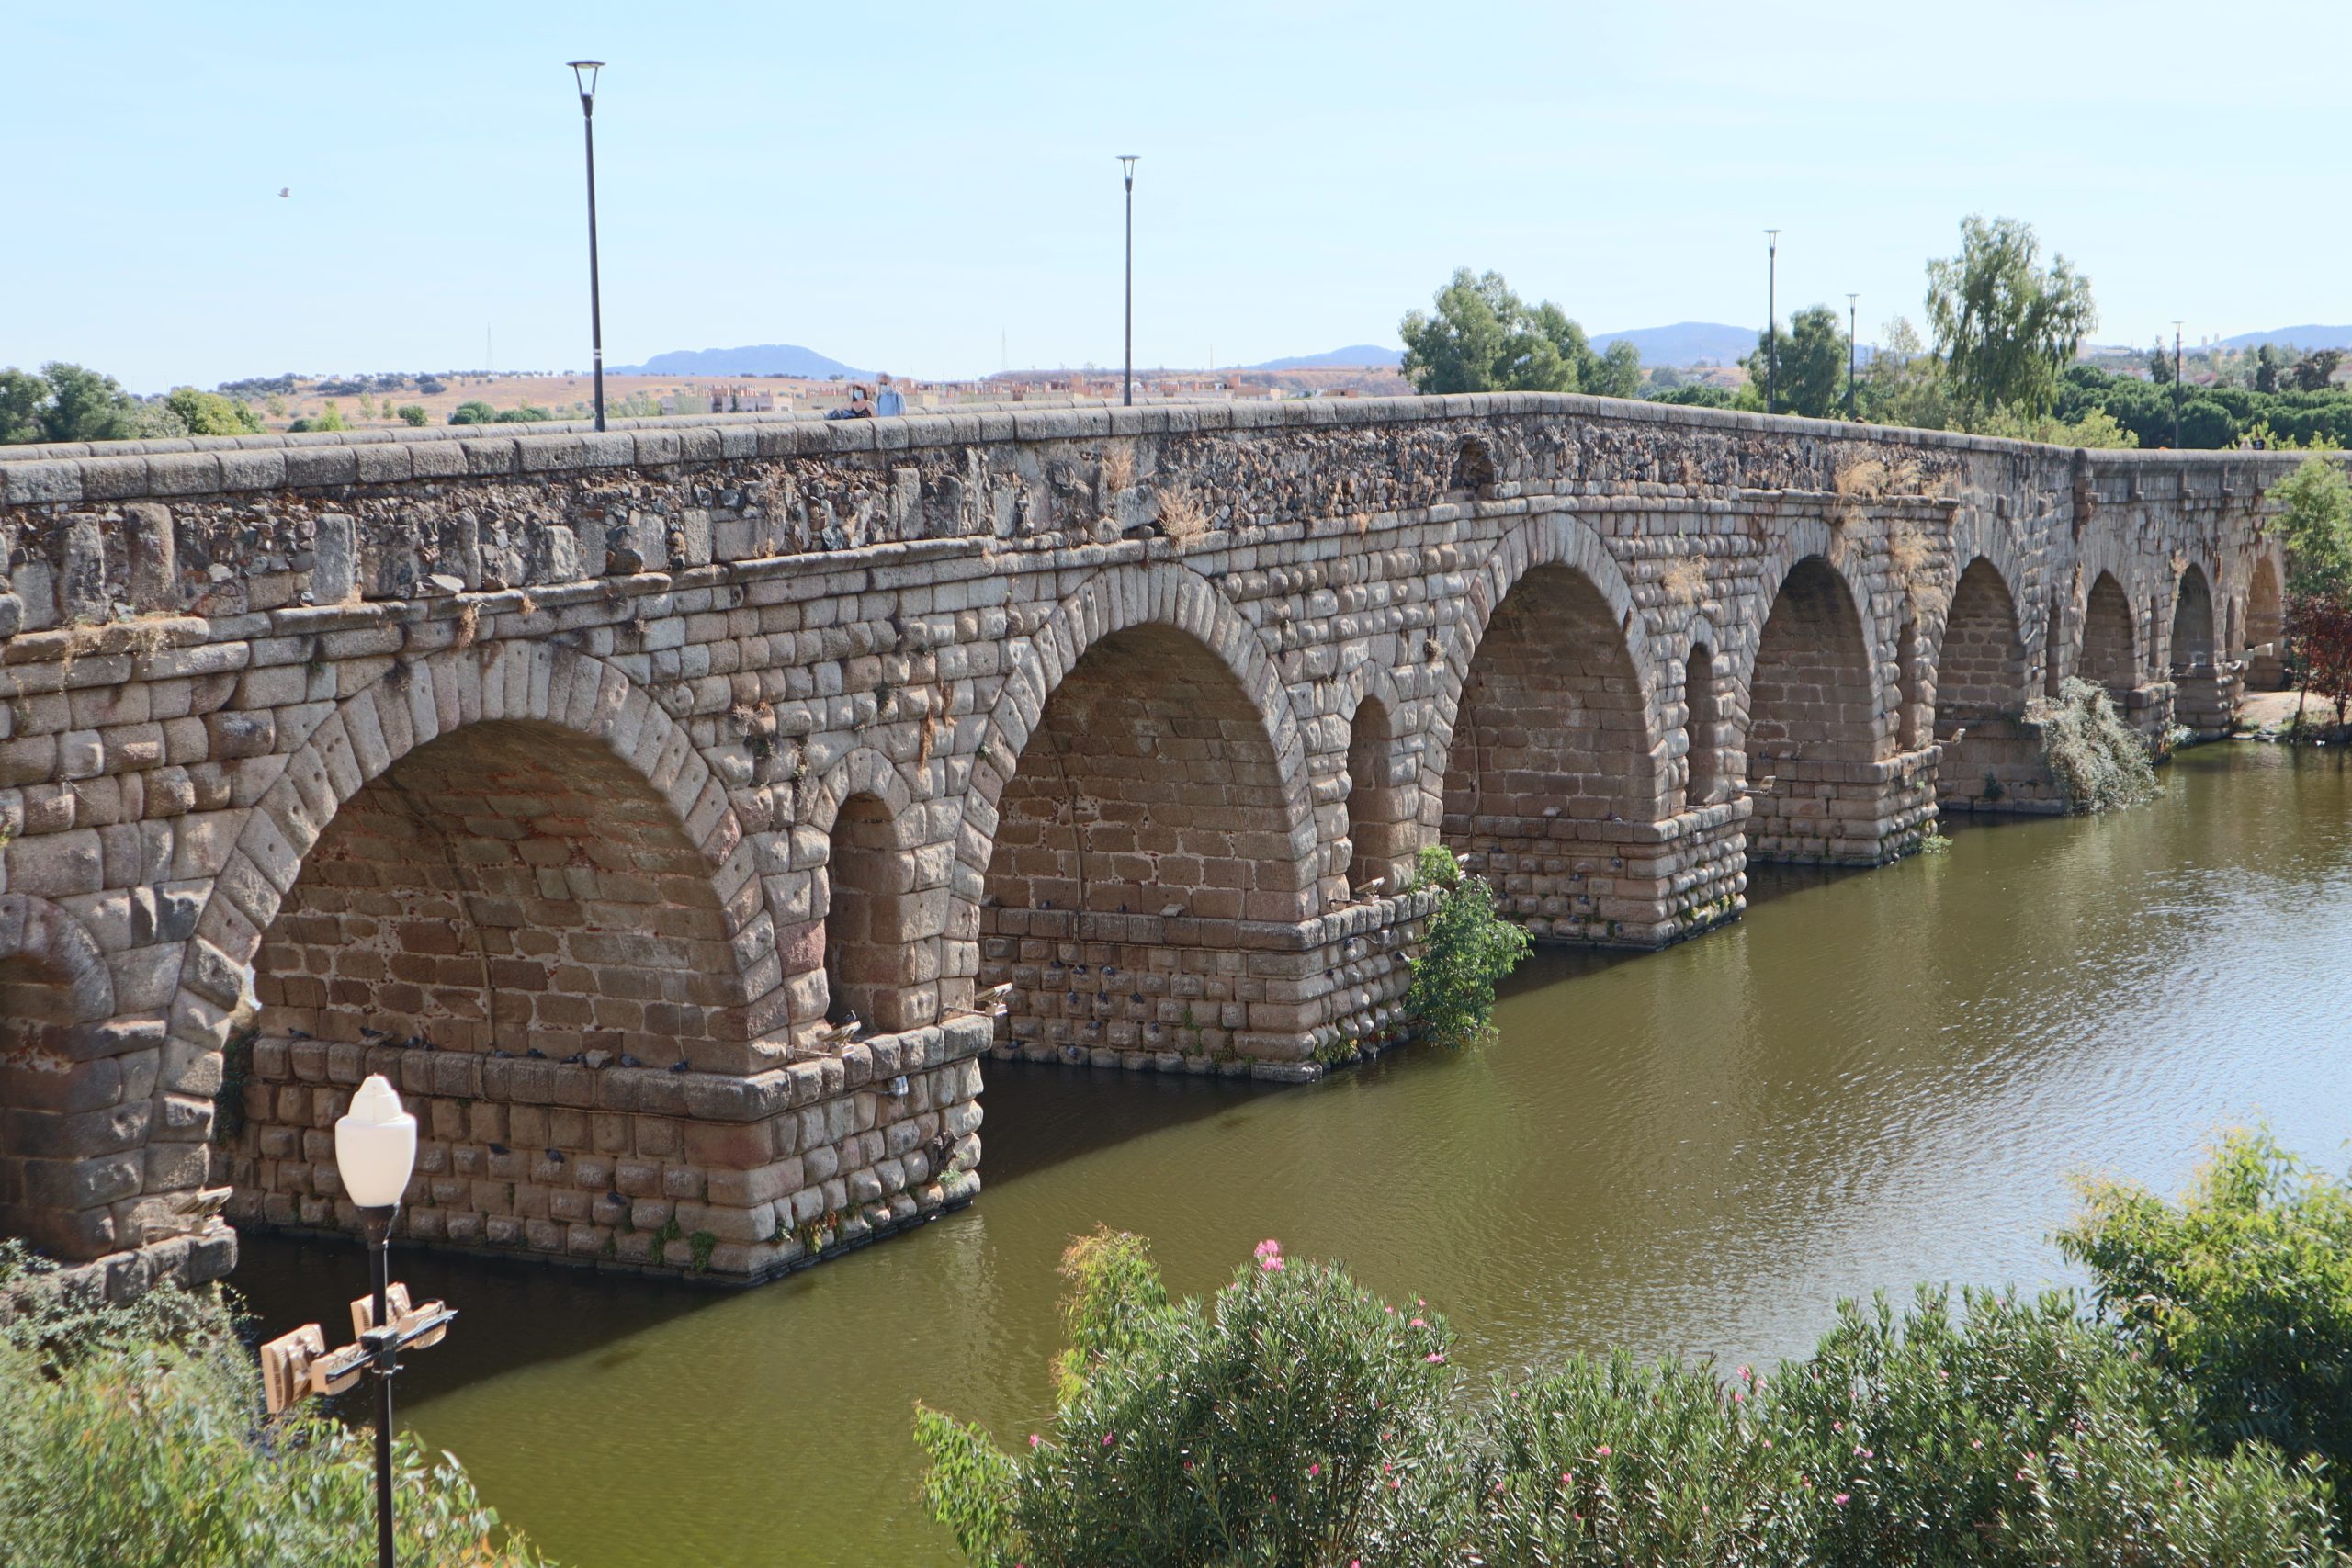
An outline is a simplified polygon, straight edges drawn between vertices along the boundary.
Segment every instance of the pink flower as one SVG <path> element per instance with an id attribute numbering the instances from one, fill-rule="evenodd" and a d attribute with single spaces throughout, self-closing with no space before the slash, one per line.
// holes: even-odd
<path id="1" fill-rule="evenodd" d="M 1842 1433 L 1845 1428 L 1845 1425 L 1842 1420 L 1833 1421 L 1833 1432 Z"/>
<path id="2" fill-rule="evenodd" d="M 1981 1439 L 1972 1439 L 1971 1449 L 1981 1450 L 1983 1444 Z"/>
<path id="3" fill-rule="evenodd" d="M 1254 1248 L 1253 1255 L 1262 1267 L 1271 1270 L 1283 1268 L 1281 1243 L 1277 1239 L 1270 1237 L 1262 1241 Z"/>
<path id="4" fill-rule="evenodd" d="M 1321 1469 L 1319 1462 L 1311 1462 L 1306 1472 L 1310 1478 L 1320 1476 Z"/>
<path id="5" fill-rule="evenodd" d="M 1032 1433 L 1029 1437 L 1029 1444 L 1033 1450 L 1038 1449 L 1041 1445 L 1042 1439 L 1039 1434 Z"/>
<path id="6" fill-rule="evenodd" d="M 1442 1353 L 1432 1352 L 1424 1357 L 1425 1362 L 1435 1364 L 1443 1364 L 1446 1359 Z"/>
<path id="7" fill-rule="evenodd" d="M 1562 1472 L 1560 1478 L 1560 1483 L 1565 1486 L 1574 1484 L 1574 1479 L 1573 1472 Z"/>
<path id="8" fill-rule="evenodd" d="M 1613 1451 L 1609 1445 L 1601 1445 L 1596 1448 L 1595 1452 L 1598 1457 L 1611 1457 Z"/>
<path id="9" fill-rule="evenodd" d="M 1102 1438 L 1102 1445 L 1107 1448 L 1114 1444 L 1114 1434 L 1107 1431 Z"/>
<path id="10" fill-rule="evenodd" d="M 1849 1502 L 1851 1495 L 1845 1493 L 1836 1494 L 1832 1501 L 1838 1506 L 1843 1506 Z"/>
<path id="11" fill-rule="evenodd" d="M 1428 1326 L 1425 1320 L 1418 1316 L 1409 1320 L 1408 1326 L 1415 1328 L 1424 1328 Z"/>
<path id="12" fill-rule="evenodd" d="M 1735 1389 L 1732 1395 L 1735 1404 L 1744 1404 L 1746 1395 L 1745 1391 Z"/>

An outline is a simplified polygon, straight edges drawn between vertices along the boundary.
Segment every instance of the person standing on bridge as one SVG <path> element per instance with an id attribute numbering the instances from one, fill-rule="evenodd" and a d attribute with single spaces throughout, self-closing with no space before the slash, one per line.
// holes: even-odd
<path id="1" fill-rule="evenodd" d="M 905 408 L 903 396 L 888 373 L 883 373 L 878 377 L 879 389 L 875 401 L 874 412 L 878 416 L 902 416 Z"/>

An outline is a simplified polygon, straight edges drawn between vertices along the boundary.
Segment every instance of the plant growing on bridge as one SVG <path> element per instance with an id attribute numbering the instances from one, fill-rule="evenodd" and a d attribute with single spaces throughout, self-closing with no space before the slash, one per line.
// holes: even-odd
<path id="1" fill-rule="evenodd" d="M 1420 953 L 1410 961 L 1413 977 L 1407 1004 L 1419 1037 L 1454 1049 L 1483 1043 L 1491 1034 L 1497 986 L 1524 958 L 1531 942 L 1526 932 L 1498 915 L 1491 884 L 1464 869 L 1450 848 L 1430 845 L 1419 852 L 1413 882 L 1403 891 L 1433 891 L 1437 900 L 1428 919 Z"/>
<path id="2" fill-rule="evenodd" d="M 2028 704 L 2027 718 L 2040 726 L 2043 758 L 2072 811 L 2100 812 L 2146 802 L 2159 794 L 2146 743 L 2121 720 L 2104 687 L 2071 677 L 2063 682 L 2057 699 L 2037 698 Z"/>

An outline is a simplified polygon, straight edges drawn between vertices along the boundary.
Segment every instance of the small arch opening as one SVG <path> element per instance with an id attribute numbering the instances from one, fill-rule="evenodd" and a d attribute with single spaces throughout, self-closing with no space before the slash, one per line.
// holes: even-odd
<path id="1" fill-rule="evenodd" d="M 1924 744 L 1917 629 L 1916 617 L 1907 606 L 1900 626 L 1896 649 L 1898 748 L 1905 751 L 1917 750 Z"/>
<path id="2" fill-rule="evenodd" d="M 2086 604 L 2079 667 L 2083 679 L 2104 686 L 2120 709 L 2137 684 L 2132 609 L 2115 577 L 2103 571 L 2095 581 Z"/>
<path id="3" fill-rule="evenodd" d="M 2213 606 L 2210 587 L 2200 568 L 2191 563 L 2182 576 L 2176 595 L 2170 642 L 2170 662 L 2177 676 L 2193 671 L 2210 674 L 2214 662 L 2215 635 Z"/>
<path id="4" fill-rule="evenodd" d="M 868 792 L 851 795 L 838 811 L 830 839 L 824 934 L 829 1021 L 838 1024 L 858 1020 L 875 1032 L 893 1032 L 922 1022 L 915 961 L 918 946 L 909 864 L 898 847 L 892 814 L 880 799 Z"/>
<path id="5" fill-rule="evenodd" d="M 1385 891 L 1399 886 L 1400 863 L 1410 852 L 1408 831 L 1412 814 L 1405 808 L 1410 792 L 1396 779 L 1395 728 L 1389 708 L 1376 698 L 1367 696 L 1360 702 L 1351 728 L 1347 763 L 1350 785 L 1347 806 L 1351 854 L 1346 879 L 1351 889 L 1363 887 L 1376 878 L 1386 878 Z"/>
<path id="6" fill-rule="evenodd" d="M 1721 774 L 1721 715 L 1713 653 L 1703 643 L 1692 647 L 1686 662 L 1683 697 L 1686 753 L 1685 806 L 1687 809 L 1714 804 Z"/>

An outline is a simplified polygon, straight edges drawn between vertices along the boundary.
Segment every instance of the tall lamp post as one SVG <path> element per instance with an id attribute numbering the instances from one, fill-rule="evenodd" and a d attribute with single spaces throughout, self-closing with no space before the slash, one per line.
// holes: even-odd
<path id="1" fill-rule="evenodd" d="M 2181 346 L 2181 321 L 2176 320 L 2173 323 L 2175 330 L 2175 373 L 2173 387 L 2172 446 L 2177 451 L 2181 446 L 2180 420 L 2181 416 L 2183 364 Z"/>
<path id="2" fill-rule="evenodd" d="M 1858 339 L 1856 326 L 1858 292 L 1849 292 L 1849 381 L 1846 399 L 1847 412 L 1849 420 L 1854 417 L 1856 410 L 1856 371 L 1858 349 Z"/>
<path id="3" fill-rule="evenodd" d="M 1133 317 L 1133 194 L 1135 167 L 1139 155 L 1117 155 L 1123 166 L 1123 181 L 1125 194 L 1125 342 L 1123 382 L 1123 405 L 1131 406 L 1133 402 L 1133 358 L 1132 337 Z"/>
<path id="4" fill-rule="evenodd" d="M 262 1347 L 261 1357 L 268 1408 L 273 1416 L 309 1395 L 341 1393 L 371 1371 L 376 1380 L 376 1468 L 379 1568 L 395 1568 L 391 1377 L 398 1371 L 398 1351 L 438 1344 L 456 1313 L 436 1301 L 413 1308 L 405 1287 L 389 1280 L 389 1238 L 414 1164 L 418 1125 L 385 1077 L 372 1074 L 361 1084 L 334 1129 L 335 1165 L 345 1194 L 356 1209 L 371 1262 L 371 1294 L 350 1304 L 356 1342 L 328 1352 L 319 1325 L 309 1324 Z"/>
<path id="5" fill-rule="evenodd" d="M 601 339 L 601 315 L 594 150 L 593 113 L 598 75 L 604 62 L 580 59 L 567 63 L 574 73 L 583 115 L 586 153 L 587 201 L 590 260 L 594 415 L 595 429 L 602 434 L 606 428 L 604 365 Z"/>
<path id="6" fill-rule="evenodd" d="M 1768 357 L 1767 413 L 1777 412 L 1777 318 L 1776 288 L 1777 238 L 1781 230 L 1769 227 L 1765 231 L 1768 237 L 1768 331 L 1766 336 Z"/>

